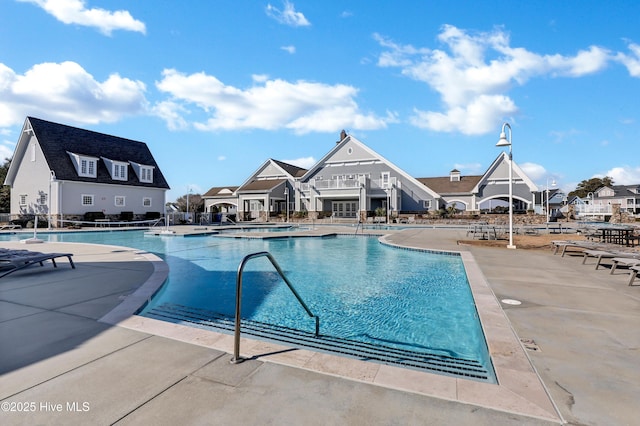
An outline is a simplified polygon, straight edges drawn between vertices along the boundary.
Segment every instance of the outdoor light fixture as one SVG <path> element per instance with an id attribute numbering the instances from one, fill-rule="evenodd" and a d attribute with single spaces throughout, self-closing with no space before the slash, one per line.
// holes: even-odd
<path id="1" fill-rule="evenodd" d="M 191 188 L 188 188 L 186 203 L 186 212 L 185 219 L 187 223 L 190 223 L 189 206 L 189 200 L 191 192 Z"/>
<path id="2" fill-rule="evenodd" d="M 508 146 L 509 148 L 509 195 L 509 244 L 506 248 L 515 249 L 516 247 L 513 243 L 513 191 L 512 168 L 512 132 L 511 127 L 506 121 L 503 125 L 498 143 L 495 145 L 498 147 L 503 147 Z M 505 131 L 507 127 L 509 130 L 509 137 L 508 139 Z"/>
<path id="3" fill-rule="evenodd" d="M 289 190 L 287 186 L 285 186 L 284 191 L 284 192 L 286 199 L 286 221 L 288 224 L 289 220 Z"/>
<path id="4" fill-rule="evenodd" d="M 547 223 L 550 222 L 550 215 L 549 196 L 549 180 L 547 177 L 546 196 L 546 207 L 547 219 Z M 555 180 L 552 180 L 551 185 L 553 187 L 557 186 Z"/>

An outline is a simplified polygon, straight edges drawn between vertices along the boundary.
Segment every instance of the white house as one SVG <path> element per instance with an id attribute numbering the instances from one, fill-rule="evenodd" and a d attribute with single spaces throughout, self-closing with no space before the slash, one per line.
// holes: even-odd
<path id="1" fill-rule="evenodd" d="M 27 116 L 15 149 L 5 182 L 11 189 L 11 217 L 25 215 L 43 215 L 50 219 L 52 224 L 60 226 L 66 220 L 82 220 L 87 213 L 95 217 L 103 216 L 114 221 L 123 218 L 129 220 L 159 217 L 164 211 L 166 191 L 170 188 L 150 151 L 145 143 L 51 122 Z"/>

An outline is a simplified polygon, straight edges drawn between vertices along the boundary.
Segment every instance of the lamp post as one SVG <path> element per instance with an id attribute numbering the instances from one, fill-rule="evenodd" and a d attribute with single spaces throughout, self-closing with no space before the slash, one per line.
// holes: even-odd
<path id="1" fill-rule="evenodd" d="M 288 224 L 289 220 L 289 192 L 288 187 L 285 187 L 284 192 L 286 199 L 286 221 Z"/>
<path id="2" fill-rule="evenodd" d="M 47 209 L 48 213 L 48 230 L 51 230 L 52 212 L 51 213 L 52 203 L 51 199 L 52 189 L 52 183 L 55 179 L 56 178 L 55 173 L 52 169 L 50 172 L 49 188 L 49 192 L 47 198 L 48 205 Z"/>
<path id="3" fill-rule="evenodd" d="M 546 193 L 546 206 L 547 222 L 551 221 L 550 220 L 550 215 L 549 196 L 549 178 L 547 178 Z M 552 180 L 551 185 L 553 187 L 557 186 L 555 180 Z"/>
<path id="4" fill-rule="evenodd" d="M 189 223 L 189 217 L 190 219 L 189 212 L 189 201 L 191 190 L 192 189 L 188 188 L 186 204 L 186 216 L 185 218 L 187 223 Z"/>
<path id="5" fill-rule="evenodd" d="M 386 223 L 389 224 L 390 216 L 390 207 L 391 195 L 391 191 L 390 189 L 386 189 L 385 191 L 387 196 L 386 217 Z"/>
<path id="6" fill-rule="evenodd" d="M 502 147 L 509 146 L 509 173 L 508 177 L 509 191 L 509 245 L 506 247 L 510 249 L 515 249 L 516 247 L 513 243 L 513 191 L 512 168 L 512 130 L 510 125 L 506 121 L 503 125 L 498 143 L 495 145 L 498 147 Z M 509 137 L 508 139 L 505 131 L 507 127 L 509 130 Z"/>

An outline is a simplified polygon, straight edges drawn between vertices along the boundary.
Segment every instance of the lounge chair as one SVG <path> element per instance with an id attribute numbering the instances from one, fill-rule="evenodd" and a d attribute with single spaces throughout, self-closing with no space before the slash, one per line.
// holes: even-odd
<path id="1" fill-rule="evenodd" d="M 557 240 L 551 242 L 554 246 L 554 255 L 558 253 L 558 250 L 562 247 L 561 255 L 563 258 L 566 252 L 568 247 L 578 248 L 577 252 L 582 252 L 586 249 L 595 249 L 599 246 L 597 243 L 581 240 L 577 241 L 565 240 Z"/>
<path id="2" fill-rule="evenodd" d="M 609 274 L 613 274 L 615 270 L 616 270 L 618 266 L 625 266 L 630 268 L 631 267 L 635 266 L 640 265 L 640 258 L 620 257 L 614 257 L 616 258 L 612 258 L 612 266 Z"/>
<path id="3" fill-rule="evenodd" d="M 57 268 L 55 258 L 66 257 L 68 259 L 72 269 L 76 269 L 72 259 L 73 254 L 67 253 L 43 253 L 24 250 L 0 250 L 0 278 L 27 267 L 36 264 L 43 266 L 45 261 L 50 260 L 55 268 Z"/>
<path id="4" fill-rule="evenodd" d="M 640 266 L 632 266 L 629 268 L 630 272 L 630 279 L 628 285 L 631 286 L 632 286 L 635 279 L 637 275 L 640 271 Z"/>
<path id="5" fill-rule="evenodd" d="M 638 254 L 611 251 L 599 250 L 584 250 L 583 253 L 584 257 L 583 258 L 582 264 L 585 264 L 588 257 L 592 257 L 596 258 L 595 270 L 597 270 L 601 263 L 602 259 L 625 258 L 625 257 L 632 258 L 639 258 Z"/>
<path id="6" fill-rule="evenodd" d="M 22 226 L 17 224 L 6 224 L 8 225 L 4 225 L 0 226 L 0 231 L 11 230 L 22 229 Z"/>

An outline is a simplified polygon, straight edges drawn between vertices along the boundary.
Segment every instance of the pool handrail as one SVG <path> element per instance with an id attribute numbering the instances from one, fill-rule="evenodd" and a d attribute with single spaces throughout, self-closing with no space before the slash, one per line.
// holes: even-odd
<path id="1" fill-rule="evenodd" d="M 242 287 L 242 276 L 245 265 L 250 259 L 261 257 L 267 257 L 278 273 L 282 278 L 306 312 L 311 318 L 315 318 L 315 336 L 319 337 L 319 317 L 314 315 L 302 299 L 291 283 L 287 278 L 274 257 L 268 251 L 262 251 L 246 255 L 239 265 L 237 274 L 236 285 L 236 299 L 235 320 L 234 343 L 234 355 L 230 362 L 234 364 L 244 362 L 244 358 L 240 357 L 240 341 L 241 309 Z"/>

